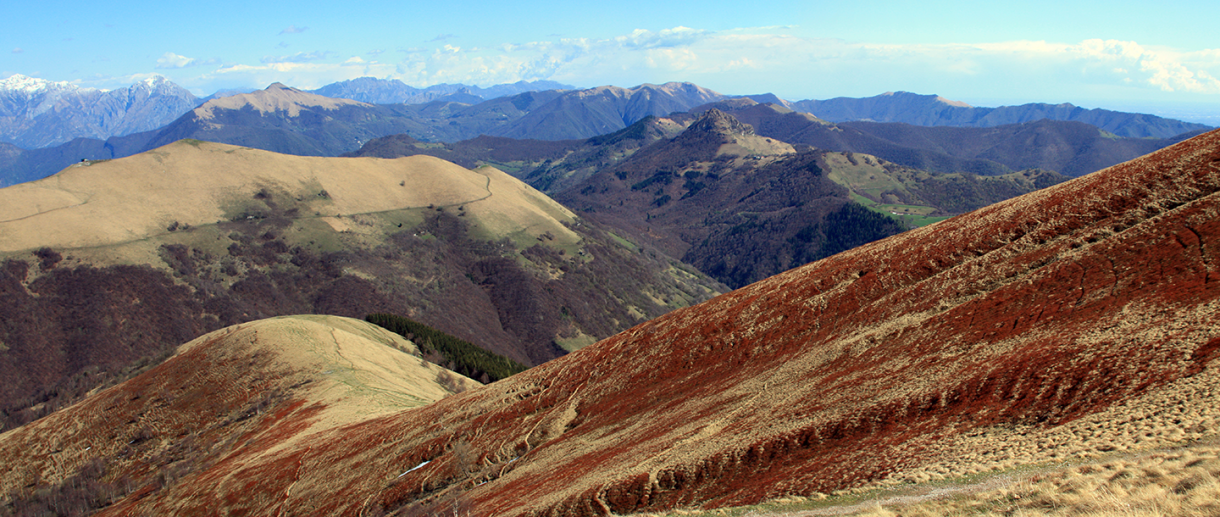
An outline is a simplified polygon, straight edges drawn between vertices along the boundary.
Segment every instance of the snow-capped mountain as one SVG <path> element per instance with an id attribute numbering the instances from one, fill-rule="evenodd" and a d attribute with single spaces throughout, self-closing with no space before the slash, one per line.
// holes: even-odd
<path id="1" fill-rule="evenodd" d="M 83 88 L 69 82 L 54 82 L 17 74 L 0 81 L 0 142 L 6 142 L 28 149 L 52 146 L 83 137 L 102 139 L 155 129 L 165 125 L 196 106 L 197 100 L 193 94 L 161 76 L 152 76 L 123 89 L 107 90 Z"/>

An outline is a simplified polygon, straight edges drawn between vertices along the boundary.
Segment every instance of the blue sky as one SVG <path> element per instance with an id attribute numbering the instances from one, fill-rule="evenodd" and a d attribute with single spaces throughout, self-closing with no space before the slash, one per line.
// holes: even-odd
<path id="1" fill-rule="evenodd" d="M 900 90 L 939 95 L 979 106 L 1047 102 L 1155 113 L 1220 125 L 1220 39 L 1214 30 L 1220 7 L 1216 2 L 1055 1 L 989 2 L 798 1 L 780 2 L 535 1 L 522 4 L 462 0 L 439 2 L 238 2 L 223 0 L 204 3 L 60 1 L 8 3 L 0 27 L 0 78 L 14 73 L 97 88 L 119 88 L 158 73 L 202 96 L 229 88 L 262 88 L 275 81 L 305 89 L 362 76 L 399 79 L 415 87 L 447 82 L 486 85 L 547 78 L 581 87 L 689 81 L 725 94 L 773 93 L 791 100 L 870 96 Z"/>

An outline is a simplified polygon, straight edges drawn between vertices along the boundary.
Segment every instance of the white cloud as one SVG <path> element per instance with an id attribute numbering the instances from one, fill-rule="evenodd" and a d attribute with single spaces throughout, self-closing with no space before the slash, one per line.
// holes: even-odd
<path id="1" fill-rule="evenodd" d="M 168 69 L 183 68 L 196 65 L 198 60 L 184 56 L 175 54 L 171 52 L 166 52 L 165 54 L 156 60 L 156 68 L 161 69 Z"/>
<path id="2" fill-rule="evenodd" d="M 24 49 L 20 48 L 21 47 L 17 47 L 12 49 L 11 53 L 15 54 L 19 54 L 24 52 Z"/>
<path id="3" fill-rule="evenodd" d="M 1074 44 L 1021 41 L 978 46 L 985 52 L 976 58 L 990 59 L 1004 64 L 1015 58 L 1027 61 L 1037 60 L 1061 76 L 1076 73 L 1088 81 L 1103 83 L 1107 81 L 1145 86 L 1168 92 L 1179 91 L 1207 94 L 1220 94 L 1220 83 L 1206 69 L 1220 69 L 1220 50 L 1208 50 L 1187 54 L 1168 49 L 1151 49 L 1132 41 L 1091 39 Z"/>
<path id="4" fill-rule="evenodd" d="M 339 64 L 278 62 L 259 65 L 247 65 L 241 64 L 223 67 L 215 71 L 190 81 L 190 86 L 204 90 L 211 90 L 241 86 L 264 87 L 276 81 L 305 90 L 315 89 L 330 83 L 364 77 L 390 77 L 397 71 L 394 66 L 374 62 L 364 63 L 354 63 L 348 62 Z"/>
<path id="5" fill-rule="evenodd" d="M 610 85 L 633 86 L 646 82 L 689 81 L 726 93 L 774 93 L 793 99 L 872 95 L 896 89 L 961 98 L 983 95 L 1053 102 L 1080 102 L 1099 97 L 1149 98 L 1187 92 L 1193 95 L 1220 94 L 1220 48 L 1185 52 L 1126 41 L 1094 39 L 1071 43 L 1040 41 L 910 45 L 855 43 L 841 40 L 798 36 L 791 27 L 746 28 L 721 31 L 676 27 L 659 31 L 639 30 L 611 38 L 566 38 L 482 47 L 460 47 L 445 33 L 424 47 L 398 49 L 394 63 L 366 62 L 367 57 L 341 60 L 332 52 L 308 52 L 262 58 L 260 66 L 229 66 L 196 81 L 200 84 L 224 78 L 226 87 L 242 78 L 256 88 L 277 81 L 307 89 L 364 75 L 396 79 L 420 87 L 439 83 L 496 84 L 545 79 L 585 86 Z M 182 63 L 185 57 L 166 54 L 166 64 Z M 378 50 L 363 55 L 383 57 Z"/>
<path id="6" fill-rule="evenodd" d="M 294 25 L 290 25 L 289 27 L 284 29 L 280 31 L 279 35 L 290 34 L 295 34 L 304 32 L 310 28 L 308 27 L 301 27 L 299 28 Z"/>
<path id="7" fill-rule="evenodd" d="M 705 31 L 680 26 L 672 29 L 666 29 L 656 32 L 640 29 L 634 30 L 631 34 L 614 38 L 613 41 L 626 48 L 637 48 L 648 49 L 664 47 L 674 47 L 691 45 L 710 33 Z"/>
<path id="8" fill-rule="evenodd" d="M 265 56 L 260 61 L 265 64 L 278 63 L 300 63 L 323 60 L 333 53 L 329 51 L 313 51 L 311 52 L 299 52 L 295 54 L 284 56 Z"/>

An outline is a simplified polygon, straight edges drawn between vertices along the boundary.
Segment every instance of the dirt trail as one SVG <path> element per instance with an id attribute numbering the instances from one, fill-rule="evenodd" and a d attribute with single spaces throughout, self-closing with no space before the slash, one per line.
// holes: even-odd
<path id="1" fill-rule="evenodd" d="M 997 474 L 970 483 L 928 484 L 898 488 L 884 489 L 873 495 L 868 495 L 858 502 L 805 510 L 751 510 L 743 515 L 749 517 L 805 517 L 851 515 L 881 507 L 891 509 L 958 497 L 989 493 L 1002 489 L 1012 489 L 1013 493 L 1022 492 L 1013 488 L 1022 485 L 1032 486 L 1037 480 L 1065 474 L 1071 471 L 1094 472 L 1107 472 L 1106 466 L 1118 464 L 1146 469 L 1158 463 L 1162 468 L 1169 467 L 1164 462 L 1166 458 L 1179 459 L 1186 456 L 1204 458 L 1213 456 L 1215 447 L 1220 446 L 1220 437 L 1214 436 L 1194 443 L 1113 454 L 1101 457 L 1045 464 Z M 1187 464 L 1200 463 L 1196 460 Z M 1171 474 L 1166 479 L 1176 477 Z"/>
<path id="2" fill-rule="evenodd" d="M 915 487 L 909 489 L 910 493 L 872 498 L 853 504 L 790 512 L 749 512 L 747 516 L 802 517 L 848 515 L 876 507 L 903 506 L 952 497 L 986 492 L 1010 486 L 1033 477 L 1033 473 L 999 475 L 976 483 Z"/>

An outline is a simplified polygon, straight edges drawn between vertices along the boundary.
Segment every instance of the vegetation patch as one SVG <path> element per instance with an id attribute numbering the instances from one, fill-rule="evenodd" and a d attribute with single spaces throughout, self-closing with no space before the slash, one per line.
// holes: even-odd
<path id="1" fill-rule="evenodd" d="M 366 320 L 409 339 L 426 354 L 439 354 L 443 359 L 439 364 L 473 379 L 478 379 L 485 383 L 497 381 L 526 370 L 526 366 L 505 357 L 489 352 L 470 343 L 421 323 L 403 317 L 390 314 L 379 313 L 366 315 Z"/>

